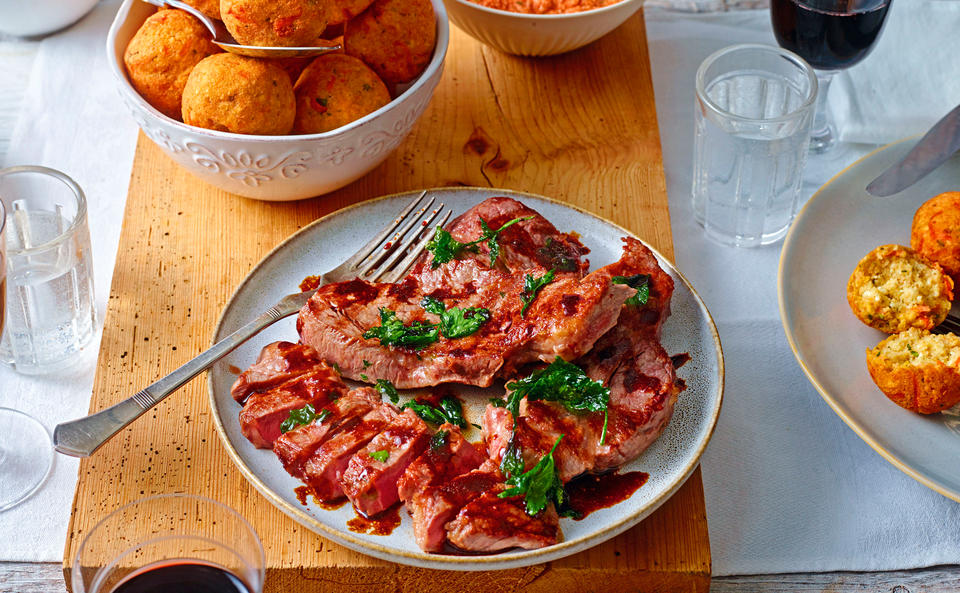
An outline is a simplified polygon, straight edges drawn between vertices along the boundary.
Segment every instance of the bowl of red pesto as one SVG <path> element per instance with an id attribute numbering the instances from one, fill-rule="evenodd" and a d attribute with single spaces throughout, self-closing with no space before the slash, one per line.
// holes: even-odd
<path id="1" fill-rule="evenodd" d="M 644 0 L 443 0 L 451 21 L 461 29 L 478 40 L 505 53 L 523 56 L 548 56 L 572 51 L 593 42 L 618 27 L 640 9 Z"/>

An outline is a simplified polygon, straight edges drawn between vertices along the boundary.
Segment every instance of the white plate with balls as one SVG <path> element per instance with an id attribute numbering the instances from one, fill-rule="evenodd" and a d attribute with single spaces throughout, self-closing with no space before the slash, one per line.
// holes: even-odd
<path id="1" fill-rule="evenodd" d="M 813 385 L 841 419 L 878 453 L 909 476 L 949 498 L 960 501 L 960 412 L 956 407 L 938 414 L 924 415 L 905 410 L 887 398 L 874 383 L 867 370 L 865 352 L 888 336 L 861 323 L 851 311 L 846 298 L 847 281 L 860 259 L 879 245 L 894 244 L 910 246 L 911 226 L 915 212 L 924 202 L 943 192 L 960 190 L 960 157 L 955 157 L 914 185 L 891 198 L 876 198 L 865 192 L 865 185 L 904 156 L 917 141 L 914 137 L 885 146 L 859 160 L 835 176 L 810 199 L 793 224 L 782 248 L 778 286 L 781 319 L 792 351 Z"/>

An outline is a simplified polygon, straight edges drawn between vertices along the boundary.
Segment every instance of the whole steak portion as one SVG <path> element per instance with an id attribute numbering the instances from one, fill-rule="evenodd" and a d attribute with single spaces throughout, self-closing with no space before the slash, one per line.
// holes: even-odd
<path id="1" fill-rule="evenodd" d="M 344 377 L 356 380 L 390 379 L 398 388 L 417 388 L 452 382 L 487 387 L 498 377 L 511 377 L 519 366 L 538 361 L 551 362 L 557 355 L 569 361 L 587 353 L 596 341 L 616 323 L 623 302 L 633 294 L 631 287 L 611 282 L 618 264 L 612 264 L 583 276 L 582 246 L 575 239 L 562 234 L 530 209 L 511 210 L 509 215 L 529 213 L 536 218 L 510 226 L 500 238 L 503 250 L 494 268 L 489 267 L 489 256 L 482 252 L 433 268 L 428 259 L 420 263 L 410 275 L 398 284 L 373 284 L 358 280 L 322 286 L 301 310 L 297 324 L 302 343 L 313 347 L 321 358 L 339 366 Z M 381 310 L 391 310 L 406 326 L 416 322 L 437 323 L 438 317 L 424 310 L 420 303 L 426 295 L 441 301 L 446 309 L 473 307 L 488 309 L 491 318 L 473 334 L 455 339 L 443 338 L 419 350 L 382 345 L 378 339 L 362 337 L 367 330 L 381 325 Z M 554 265 L 555 279 L 544 286 L 524 312 L 525 277 L 540 278 L 549 271 L 539 264 L 552 262 L 560 257 L 573 269 L 562 273 Z M 479 212 L 504 203 L 487 200 L 455 221 L 453 228 L 461 232 L 474 216 L 477 235 L 463 238 L 473 240 L 479 237 Z M 497 222 L 508 215 L 497 213 Z M 549 244 L 552 251 L 540 253 Z M 514 270 L 500 269 L 512 265 Z"/>

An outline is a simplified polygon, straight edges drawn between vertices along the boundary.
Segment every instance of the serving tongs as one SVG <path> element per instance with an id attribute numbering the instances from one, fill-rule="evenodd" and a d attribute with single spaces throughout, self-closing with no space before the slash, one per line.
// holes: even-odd
<path id="1" fill-rule="evenodd" d="M 75 457 L 88 457 L 116 434 L 179 388 L 268 326 L 299 311 L 317 290 L 312 290 L 286 296 L 267 311 L 177 369 L 131 397 L 97 413 L 76 420 L 58 424 L 53 433 L 54 447 L 58 452 Z M 452 213 L 441 203 L 435 205 L 435 197 L 426 198 L 426 192 L 422 192 L 390 223 L 356 253 L 339 266 L 318 277 L 318 286 L 360 278 L 372 282 L 395 283 L 402 279 L 425 249 L 432 236 L 432 224 L 439 218 L 438 225 L 445 226 Z"/>
<path id="2" fill-rule="evenodd" d="M 337 44 L 329 46 L 305 47 L 280 47 L 243 45 L 237 42 L 226 28 L 223 23 L 207 16 L 192 6 L 178 0 L 143 0 L 144 2 L 160 7 L 168 6 L 187 12 L 198 19 L 211 33 L 213 37 L 213 43 L 228 52 L 249 57 L 264 58 L 281 58 L 314 56 L 339 50 L 341 46 Z"/>

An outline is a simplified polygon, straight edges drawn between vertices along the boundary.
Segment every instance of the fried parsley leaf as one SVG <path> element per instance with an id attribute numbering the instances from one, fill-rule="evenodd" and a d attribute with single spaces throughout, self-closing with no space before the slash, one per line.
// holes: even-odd
<path id="1" fill-rule="evenodd" d="M 409 326 L 405 326 L 402 321 L 397 318 L 394 311 L 384 308 L 379 308 L 381 325 L 368 329 L 363 335 L 364 339 L 376 338 L 383 345 L 420 349 L 440 339 L 437 324 L 427 324 L 416 320 Z"/>
<path id="2" fill-rule="evenodd" d="M 508 442 L 507 448 L 505 449 L 500 466 L 501 472 L 507 477 L 515 476 L 523 473 L 524 465 L 521 449 L 516 442 L 516 431 L 514 430 Z"/>
<path id="3" fill-rule="evenodd" d="M 649 287 L 650 275 L 646 274 L 639 274 L 628 277 L 620 276 L 614 276 L 611 283 L 618 284 L 624 284 L 632 288 L 636 289 L 636 293 L 624 302 L 628 305 L 642 306 L 647 303 L 649 296 Z"/>
<path id="4" fill-rule="evenodd" d="M 523 304 L 521 311 L 521 317 L 524 317 L 526 310 L 536 298 L 538 293 L 543 287 L 552 282 L 555 276 L 555 270 L 551 269 L 538 279 L 529 274 L 525 275 L 524 282 L 524 291 L 521 296 Z"/>
<path id="5" fill-rule="evenodd" d="M 395 386 L 390 380 L 384 379 L 378 379 L 376 382 L 375 387 L 382 397 L 386 397 L 394 404 L 398 403 L 399 399 L 399 394 Z"/>
<path id="6" fill-rule="evenodd" d="M 526 512 L 533 517 L 543 511 L 550 502 L 554 502 L 558 509 L 565 504 L 567 497 L 558 475 L 553 456 L 555 450 L 564 436 L 560 435 L 555 442 L 549 453 L 542 458 L 530 471 L 520 474 L 514 474 L 506 480 L 506 484 L 512 486 L 499 494 L 500 499 L 519 495 L 524 496 Z"/>
<path id="7" fill-rule="evenodd" d="M 449 446 L 449 431 L 443 430 L 439 430 L 431 437 L 429 446 L 432 451 L 439 451 Z"/>
<path id="8" fill-rule="evenodd" d="M 462 407 L 460 402 L 455 397 L 447 395 L 441 400 L 438 408 L 432 405 L 414 400 L 410 400 L 401 406 L 401 409 L 411 408 L 421 419 L 431 423 L 438 424 L 450 423 L 461 428 L 466 428 L 467 424 L 462 414 Z"/>
<path id="9" fill-rule="evenodd" d="M 471 307 L 467 308 L 452 307 L 448 311 L 440 300 L 426 295 L 421 302 L 421 306 L 427 311 L 440 317 L 440 332 L 445 338 L 454 339 L 468 336 L 476 332 L 491 316 L 488 309 Z"/>
<path id="10" fill-rule="evenodd" d="M 369 456 L 373 459 L 382 463 L 387 461 L 390 455 L 388 450 L 380 450 L 369 453 Z"/>
<path id="11" fill-rule="evenodd" d="M 487 244 L 491 256 L 490 265 L 494 265 L 500 252 L 500 247 L 497 241 L 499 234 L 507 228 L 519 222 L 531 219 L 535 216 L 513 218 L 496 230 L 491 230 L 485 220 L 480 216 L 481 235 L 479 239 L 466 243 L 462 243 L 453 238 L 449 232 L 437 226 L 433 237 L 425 248 L 433 254 L 431 265 L 433 269 L 456 258 L 463 250 L 477 251 L 477 245 L 483 243 Z"/>
<path id="12" fill-rule="evenodd" d="M 282 422 L 280 428 L 282 434 L 288 432 L 299 425 L 307 425 L 314 421 L 321 422 L 331 415 L 330 410 L 324 409 L 317 413 L 312 405 L 308 403 L 303 408 L 291 410 L 287 419 Z"/>
<path id="13" fill-rule="evenodd" d="M 607 422 L 607 412 L 610 390 L 601 383 L 589 378 L 580 367 L 557 357 L 550 365 L 533 373 L 527 377 L 509 383 L 505 386 L 510 392 L 505 407 L 516 417 L 518 413 L 520 400 L 525 397 L 530 401 L 542 400 L 559 402 L 570 412 L 604 412 L 605 416 L 600 441 L 601 446 L 605 441 Z"/>

